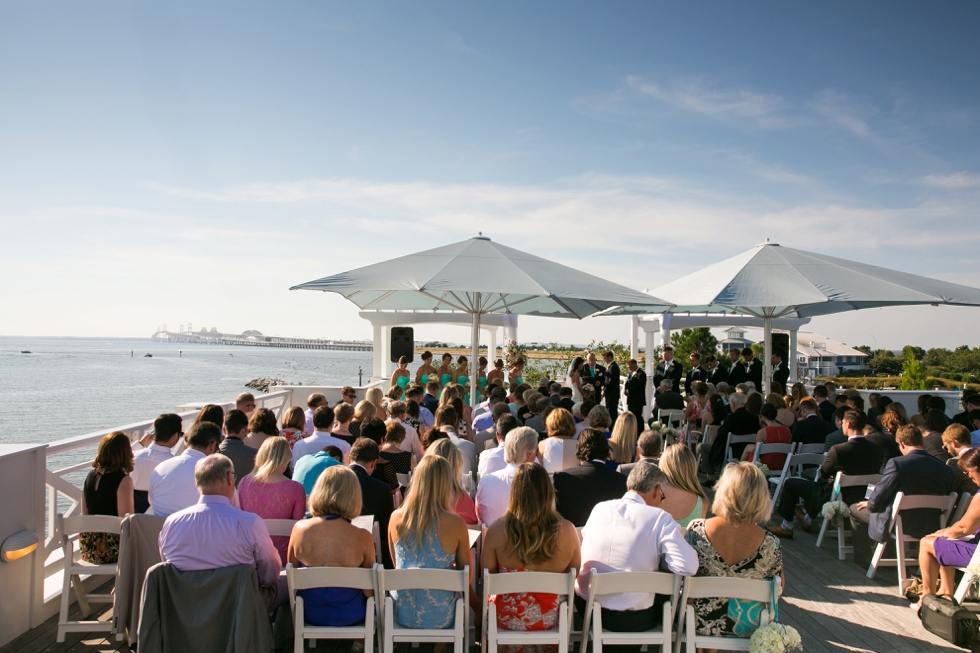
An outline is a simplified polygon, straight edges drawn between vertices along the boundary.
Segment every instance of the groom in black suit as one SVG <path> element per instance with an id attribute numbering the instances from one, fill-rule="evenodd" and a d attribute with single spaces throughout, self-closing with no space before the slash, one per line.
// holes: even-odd
<path id="1" fill-rule="evenodd" d="M 605 404 L 614 424 L 617 419 L 620 401 L 620 367 L 616 362 L 612 351 L 607 350 L 603 354 L 603 359 L 605 363 L 605 385 L 603 393 L 605 398 Z"/>

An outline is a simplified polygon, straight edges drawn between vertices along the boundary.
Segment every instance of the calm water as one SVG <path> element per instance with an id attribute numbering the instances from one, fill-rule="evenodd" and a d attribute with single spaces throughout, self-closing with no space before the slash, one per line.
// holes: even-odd
<path id="1" fill-rule="evenodd" d="M 308 385 L 356 385 L 359 365 L 365 372 L 365 381 L 371 376 L 372 353 L 163 343 L 145 339 L 84 338 L 34 338 L 0 337 L 0 444 L 46 442 L 153 418 L 162 412 L 173 412 L 177 405 L 197 401 L 225 402 L 247 389 L 244 384 L 257 377 L 280 378 L 287 382 Z M 148 352 L 153 358 L 141 357 Z"/>

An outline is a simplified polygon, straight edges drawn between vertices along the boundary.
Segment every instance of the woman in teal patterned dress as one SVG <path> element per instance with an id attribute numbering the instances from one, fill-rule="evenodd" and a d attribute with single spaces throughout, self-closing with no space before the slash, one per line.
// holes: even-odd
<path id="1" fill-rule="evenodd" d="M 392 514 L 389 524 L 388 535 L 390 550 L 397 569 L 421 568 L 434 569 L 462 569 L 469 564 L 472 571 L 468 530 L 463 519 L 451 511 L 450 503 L 453 486 L 451 467 L 446 460 L 437 456 L 425 456 L 415 469 L 408 495 L 403 506 Z M 401 627 L 427 629 L 449 629 L 454 627 L 456 594 L 450 591 L 434 590 L 402 590 L 393 593 L 394 619 Z"/>

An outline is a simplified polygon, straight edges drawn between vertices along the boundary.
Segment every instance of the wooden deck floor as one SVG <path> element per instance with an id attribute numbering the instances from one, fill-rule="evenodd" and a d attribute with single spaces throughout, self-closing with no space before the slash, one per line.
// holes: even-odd
<path id="1" fill-rule="evenodd" d="M 866 652 L 872 653 L 962 651 L 924 631 L 905 599 L 897 596 L 895 568 L 883 568 L 875 580 L 866 579 L 863 569 L 850 560 L 838 561 L 833 538 L 825 542 L 822 550 L 815 547 L 815 534 L 807 534 L 798 529 L 794 540 L 784 542 L 784 565 L 787 576 L 786 592 L 780 606 L 780 620 L 797 628 L 801 633 L 805 651 L 817 653 Z M 0 649 L 0 653 L 57 653 L 89 651 L 131 651 L 127 644 L 95 635 L 69 634 L 65 643 L 55 643 L 57 616 L 41 626 L 19 637 Z M 105 607 L 99 615 L 100 620 L 111 620 L 111 607 Z M 320 648 L 328 650 L 323 641 Z"/>

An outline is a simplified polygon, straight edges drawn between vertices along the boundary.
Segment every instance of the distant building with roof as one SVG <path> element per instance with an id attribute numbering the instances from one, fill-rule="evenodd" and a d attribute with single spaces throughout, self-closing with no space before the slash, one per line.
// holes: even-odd
<path id="1" fill-rule="evenodd" d="M 726 353 L 731 349 L 743 349 L 751 346 L 753 342 L 745 337 L 745 329 L 741 327 L 732 327 L 725 330 L 726 337 L 719 341 L 719 346 L 722 351 Z"/>
<path id="2" fill-rule="evenodd" d="M 817 334 L 800 331 L 798 335 L 797 348 L 797 359 L 801 376 L 814 377 L 819 375 L 824 376 L 835 376 L 843 371 L 865 368 L 867 356 L 864 352 L 850 347 L 843 343 Z"/>

